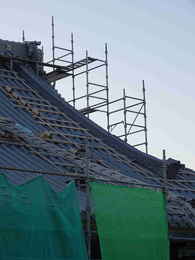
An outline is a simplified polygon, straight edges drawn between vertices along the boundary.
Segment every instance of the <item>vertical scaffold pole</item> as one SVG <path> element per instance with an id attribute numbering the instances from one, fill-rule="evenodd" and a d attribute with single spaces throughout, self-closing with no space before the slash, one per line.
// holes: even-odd
<path id="1" fill-rule="evenodd" d="M 52 16 L 52 61 L 53 67 L 55 64 L 55 36 L 54 21 L 54 16 Z M 53 69 L 54 71 L 54 66 Z"/>
<path id="2" fill-rule="evenodd" d="M 22 41 L 25 42 L 25 33 L 23 29 L 22 34 Z"/>
<path id="3" fill-rule="evenodd" d="M 145 82 L 143 79 L 142 83 L 143 91 L 143 95 L 144 111 L 144 128 L 145 132 L 144 130 L 145 136 L 145 151 L 147 155 L 148 153 L 148 145 L 147 130 L 147 123 L 146 108 L 146 102 L 145 87 Z"/>
<path id="4" fill-rule="evenodd" d="M 163 182 L 163 188 L 162 186 L 164 195 L 165 208 L 167 217 L 168 219 L 167 207 L 167 203 L 168 187 L 167 172 L 167 168 L 166 155 L 166 151 L 167 150 L 163 149 L 163 161 L 162 166 Z"/>
<path id="5" fill-rule="evenodd" d="M 167 150 L 163 149 L 163 162 L 162 169 L 164 184 L 164 191 L 166 197 L 167 191 L 167 170 L 166 155 L 166 151 Z"/>
<path id="6" fill-rule="evenodd" d="M 42 44 L 42 63 L 44 60 L 44 46 Z"/>
<path id="7" fill-rule="evenodd" d="M 55 33 L 54 20 L 54 16 L 52 16 L 52 64 L 54 67 L 55 63 Z M 55 87 L 55 82 L 53 82 L 53 87 Z M 55 70 L 53 66 L 53 72 Z"/>
<path id="8" fill-rule="evenodd" d="M 72 64 L 72 69 L 73 67 L 72 72 L 72 82 L 73 98 L 73 105 L 74 107 L 76 106 L 75 97 L 76 99 L 75 86 L 75 80 L 74 65 L 74 40 L 73 33 L 71 33 L 71 48 Z"/>
<path id="9" fill-rule="evenodd" d="M 91 258 L 91 209 L 90 192 L 89 175 L 89 148 L 87 144 L 85 148 L 86 152 L 86 168 L 85 166 L 86 174 L 86 205 L 87 203 L 86 208 L 87 226 L 87 241 L 88 259 L 90 260 Z"/>
<path id="10" fill-rule="evenodd" d="M 89 71 L 88 56 L 88 52 L 86 49 L 86 94 L 87 102 L 86 106 L 87 104 L 87 110 L 89 107 Z M 89 114 L 87 114 L 87 115 L 89 119 Z"/>
<path id="11" fill-rule="evenodd" d="M 124 112 L 123 110 L 124 114 L 124 141 L 127 142 L 127 135 L 128 137 L 127 128 L 127 118 L 126 103 L 126 96 L 125 89 L 123 89 L 123 108 Z"/>
<path id="12" fill-rule="evenodd" d="M 105 62 L 106 78 L 106 107 L 107 123 L 107 131 L 110 132 L 110 120 L 109 115 L 110 117 L 109 108 L 109 88 L 108 73 L 108 46 L 106 42 L 105 45 Z"/>

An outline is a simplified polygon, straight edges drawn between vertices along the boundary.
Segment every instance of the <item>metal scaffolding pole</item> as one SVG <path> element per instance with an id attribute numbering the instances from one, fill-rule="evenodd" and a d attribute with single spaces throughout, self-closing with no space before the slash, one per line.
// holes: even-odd
<path id="1" fill-rule="evenodd" d="M 89 73 L 88 69 L 89 71 L 88 56 L 88 52 L 86 49 L 86 107 L 88 111 L 89 107 Z M 88 119 L 89 117 L 89 112 L 87 115 Z"/>
<path id="2" fill-rule="evenodd" d="M 90 187 L 89 180 L 90 182 L 89 175 L 89 159 L 90 161 L 89 152 L 89 148 L 87 144 L 85 148 L 86 154 L 86 156 L 85 161 L 86 159 L 85 166 L 86 184 L 86 224 L 87 238 L 87 242 L 88 258 L 91 259 L 91 235 L 92 237 L 91 230 L 91 209 L 90 192 Z"/>
<path id="3" fill-rule="evenodd" d="M 54 67 L 55 63 L 55 31 L 54 20 L 54 16 L 52 16 L 52 58 L 53 72 L 55 69 Z M 53 87 L 55 87 L 55 82 L 52 83 Z"/>
<path id="4" fill-rule="evenodd" d="M 22 30 L 22 41 L 25 42 L 25 32 L 26 31 Z"/>
<path id="5" fill-rule="evenodd" d="M 143 79 L 142 83 L 143 87 L 143 93 L 144 109 L 144 118 L 145 134 L 145 151 L 147 155 L 148 153 L 148 145 L 147 130 L 148 132 L 147 127 L 147 118 L 146 107 L 146 103 L 145 88 L 145 82 Z"/>
<path id="6" fill-rule="evenodd" d="M 167 183 L 168 185 L 167 180 L 167 168 L 166 155 L 166 151 L 167 150 L 163 149 L 163 157 L 162 172 L 163 176 L 164 188 L 165 198 L 167 194 Z"/>
<path id="7" fill-rule="evenodd" d="M 74 40 L 73 33 L 71 33 L 71 50 L 72 66 L 73 67 L 72 74 L 72 84 L 73 98 L 72 97 L 73 103 L 74 108 L 76 104 L 75 103 L 75 99 L 76 95 L 75 90 L 76 92 L 75 87 L 75 79 L 74 64 Z"/>
<path id="8" fill-rule="evenodd" d="M 105 68 L 106 72 L 105 70 L 106 74 L 106 107 L 107 123 L 107 131 L 110 132 L 110 126 L 109 111 L 109 87 L 108 72 L 108 46 L 106 42 L 105 47 Z"/>
<path id="9" fill-rule="evenodd" d="M 53 67 L 55 64 L 55 33 L 54 22 L 54 18 L 52 15 L 52 61 Z M 54 71 L 54 66 L 53 69 Z"/>
<path id="10" fill-rule="evenodd" d="M 127 136 L 128 136 L 127 127 L 127 117 L 126 102 L 126 96 L 125 89 L 123 89 L 123 101 L 124 115 L 124 133 L 125 137 L 124 135 L 124 141 L 127 142 L 128 141 Z"/>

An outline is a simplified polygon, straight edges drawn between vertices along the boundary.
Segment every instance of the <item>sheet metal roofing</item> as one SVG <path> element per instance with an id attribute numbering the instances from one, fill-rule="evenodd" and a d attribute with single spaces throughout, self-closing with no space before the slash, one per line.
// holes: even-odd
<path id="1" fill-rule="evenodd" d="M 70 177 L 60 175 L 73 174 L 85 174 L 85 160 L 82 154 L 82 148 L 88 146 L 89 168 L 89 175 L 93 177 L 112 181 L 116 180 L 130 183 L 138 185 L 147 185 L 158 188 L 163 188 L 162 167 L 162 161 L 150 155 L 147 155 L 131 146 L 125 143 L 117 137 L 113 136 L 97 125 L 67 103 L 47 81 L 45 78 L 36 74 L 31 67 L 16 64 L 11 72 L 8 68 L 0 67 L 0 159 L 1 173 L 6 175 L 11 182 L 17 185 L 22 184 L 35 177 L 43 173 L 44 178 L 50 183 L 55 190 L 59 191 L 63 189 Z M 178 171 L 176 176 L 168 181 L 168 195 L 167 193 L 169 223 L 171 227 L 191 229 L 195 227 L 195 210 L 193 207 L 193 200 L 195 200 L 195 172 L 184 168 Z M 16 169 L 24 169 L 20 172 Z"/>

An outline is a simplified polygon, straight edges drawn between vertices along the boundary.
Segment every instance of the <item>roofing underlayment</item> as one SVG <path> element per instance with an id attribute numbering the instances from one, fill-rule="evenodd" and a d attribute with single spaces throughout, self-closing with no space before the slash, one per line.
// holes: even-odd
<path id="1" fill-rule="evenodd" d="M 110 181 L 118 181 L 125 182 L 142 186 L 146 185 L 156 188 L 162 188 L 164 184 L 162 173 L 162 161 L 159 159 L 138 150 L 109 133 L 86 117 L 67 103 L 49 83 L 46 77 L 38 75 L 29 65 L 19 64 L 15 63 L 12 71 L 6 66 L 0 66 L 0 173 L 5 174 L 12 184 L 20 185 L 41 174 L 50 183 L 54 190 L 59 191 L 63 190 L 71 176 L 61 176 L 67 174 L 73 174 L 85 175 L 85 161 L 82 156 L 82 150 L 84 146 L 88 146 L 89 176 L 100 179 Z M 195 210 L 193 207 L 193 200 L 195 200 L 195 171 L 184 168 L 179 170 L 175 176 L 168 180 L 167 185 L 167 203 L 169 224 L 172 228 L 191 229 L 195 229 Z M 82 203 L 85 204 L 84 198 Z"/>

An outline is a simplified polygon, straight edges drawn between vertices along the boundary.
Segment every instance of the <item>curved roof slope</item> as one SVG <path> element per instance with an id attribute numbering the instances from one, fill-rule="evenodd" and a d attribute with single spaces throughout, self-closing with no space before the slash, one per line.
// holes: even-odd
<path id="1" fill-rule="evenodd" d="M 101 139 L 104 143 L 113 148 L 118 152 L 125 155 L 131 160 L 135 162 L 141 166 L 154 172 L 157 174 L 157 172 L 162 165 L 162 161 L 154 156 L 148 155 L 144 153 L 130 145 L 126 143 L 117 137 L 109 133 L 104 129 L 86 117 L 81 113 L 76 110 L 61 97 L 55 89 L 51 87 L 51 86 L 47 81 L 42 78 L 38 76 L 35 77 L 33 70 L 27 69 L 21 66 L 20 71 L 21 74 L 33 88 L 40 92 L 43 97 L 50 100 L 51 104 L 56 105 L 60 111 L 67 113 L 71 118 L 79 123 L 83 127 L 87 128 L 91 134 Z"/>
<path id="2" fill-rule="evenodd" d="M 88 146 L 89 175 L 111 181 L 115 180 L 156 187 L 162 187 L 163 183 L 160 172 L 161 160 L 143 153 L 125 143 L 119 139 L 109 134 L 103 129 L 85 117 L 65 102 L 47 82 L 44 78 L 37 76 L 31 68 L 17 65 L 14 71 L 9 71 L 5 69 L 0 69 L 0 169 L 1 173 L 6 173 L 12 182 L 19 184 L 39 174 L 43 174 L 55 189 L 59 190 L 63 189 L 70 175 L 78 174 L 81 176 L 85 174 L 86 166 L 86 154 L 85 147 Z M 195 217 L 195 213 L 191 202 L 195 199 L 194 186 L 195 188 L 195 174 L 184 170 L 177 177 L 168 183 L 168 213 L 171 226 L 181 226 L 184 228 L 195 228 L 195 223 L 191 220 Z M 3 167 L 7 167 L 6 171 Z M 23 171 L 19 171 L 22 167 Z"/>

